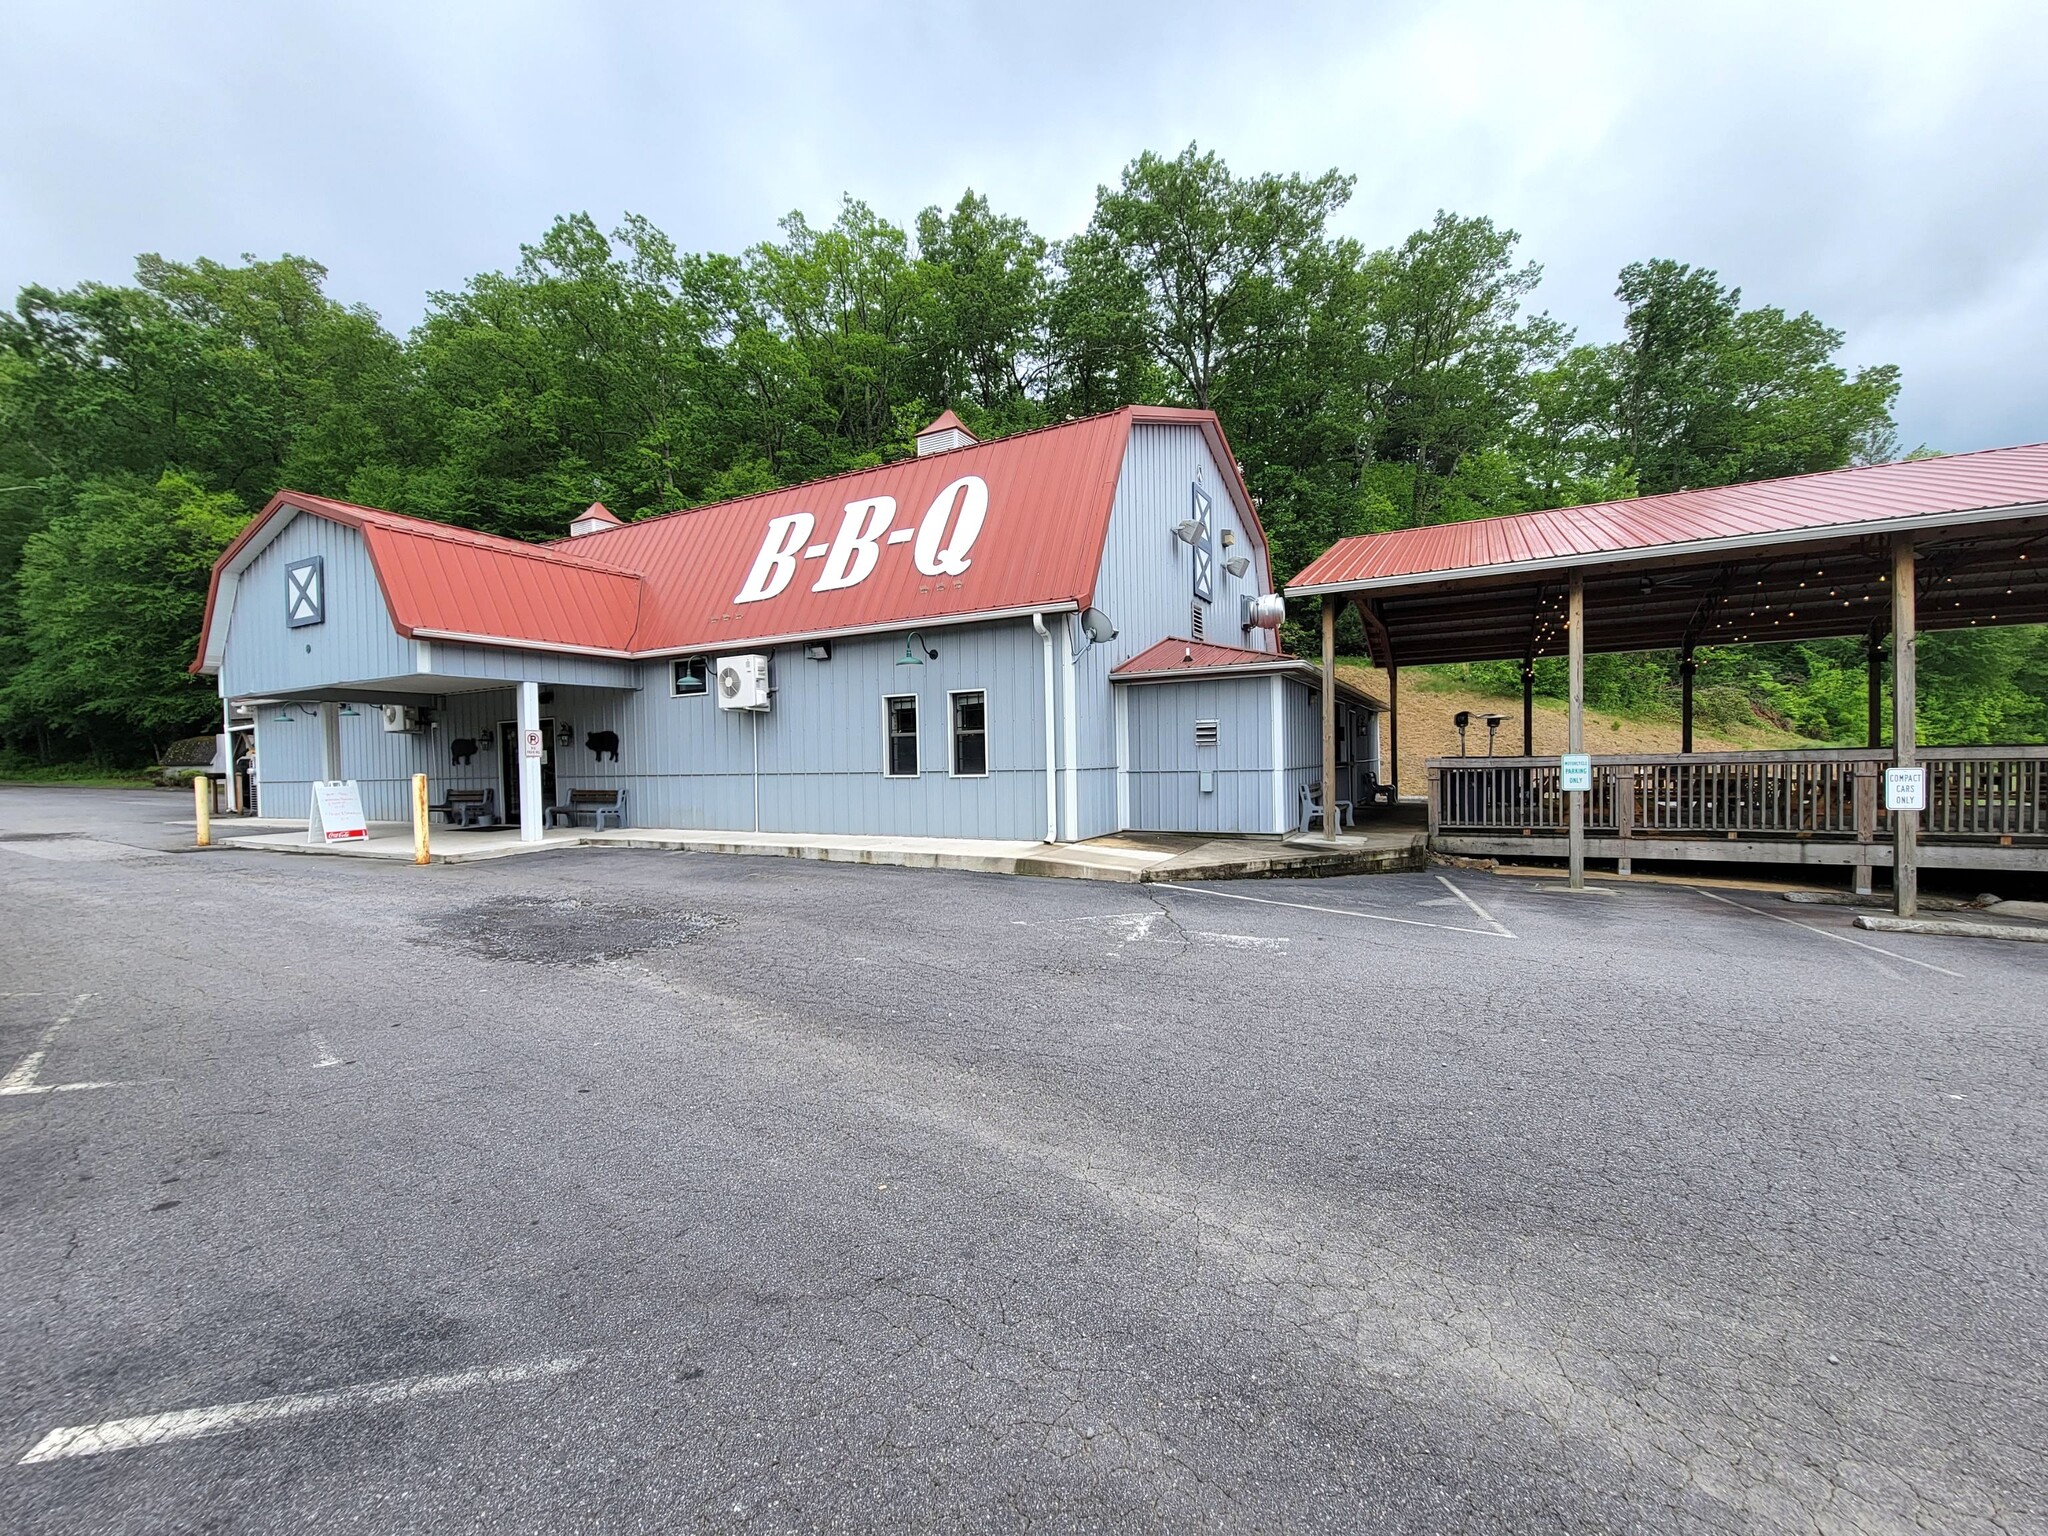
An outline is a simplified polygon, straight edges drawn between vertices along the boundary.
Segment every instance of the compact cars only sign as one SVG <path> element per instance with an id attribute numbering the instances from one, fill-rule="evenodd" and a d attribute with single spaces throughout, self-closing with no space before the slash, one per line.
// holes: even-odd
<path id="1" fill-rule="evenodd" d="M 812 513 L 799 511 L 770 518 L 761 547 L 734 604 L 762 602 L 780 595 L 796 577 L 799 560 L 822 562 L 809 590 L 820 593 L 856 587 L 876 571 L 886 549 L 910 543 L 912 561 L 919 572 L 930 577 L 959 577 L 971 566 L 970 553 L 985 521 L 989 500 L 988 486 L 981 477 L 968 474 L 943 487 L 914 526 L 895 527 L 898 506 L 894 497 L 878 496 L 846 503 L 837 532 L 829 541 L 812 542 L 817 520 Z"/>

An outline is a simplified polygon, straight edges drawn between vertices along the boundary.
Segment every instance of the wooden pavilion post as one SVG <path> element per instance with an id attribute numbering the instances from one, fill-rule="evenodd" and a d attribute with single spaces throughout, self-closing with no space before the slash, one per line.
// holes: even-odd
<path id="1" fill-rule="evenodd" d="M 1521 667 L 1522 699 L 1522 756 L 1533 757 L 1533 683 L 1534 679 L 1533 656 L 1525 654 Z"/>
<path id="2" fill-rule="evenodd" d="M 1335 631 L 1338 599 L 1326 596 L 1321 603 L 1321 797 L 1323 827 L 1326 840 L 1336 842 L 1338 835 L 1338 811 L 1336 745 Z"/>
<path id="3" fill-rule="evenodd" d="M 1389 656 L 1386 668 L 1388 680 L 1388 717 L 1390 781 L 1395 793 L 1395 803 L 1398 804 L 1400 778 L 1398 676 L 1398 667 Z"/>
<path id="4" fill-rule="evenodd" d="M 1680 664 L 1681 694 L 1681 754 L 1691 754 L 1694 749 L 1694 693 L 1696 665 L 1692 643 L 1688 642 L 1684 647 Z"/>
<path id="5" fill-rule="evenodd" d="M 1896 767 L 1916 766 L 1916 672 L 1915 661 L 1916 597 L 1916 565 L 1914 541 L 1910 535 L 1892 536 L 1892 617 L 1894 753 Z M 1894 836 L 1894 911 L 1900 917 L 1911 917 L 1917 912 L 1917 836 L 1919 812 L 1895 809 L 1892 813 Z"/>
<path id="6" fill-rule="evenodd" d="M 1575 567 L 1570 576 L 1568 621 L 1569 662 L 1568 753 L 1577 754 L 1584 752 L 1584 672 L 1585 638 L 1583 573 Z M 1572 792 L 1567 795 L 1569 822 L 1569 889 L 1576 891 L 1584 889 L 1585 835 L 1585 792 Z"/>

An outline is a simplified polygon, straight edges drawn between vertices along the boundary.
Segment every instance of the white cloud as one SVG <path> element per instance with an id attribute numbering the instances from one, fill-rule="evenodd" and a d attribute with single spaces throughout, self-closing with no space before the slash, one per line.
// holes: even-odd
<path id="1" fill-rule="evenodd" d="M 9 23 L 18 66 L 0 103 L 0 287 L 126 277 L 138 250 L 177 255 L 302 252 L 329 264 L 335 292 L 410 325 L 430 291 L 505 264 L 559 212 L 645 212 L 687 247 L 733 249 L 766 235 L 792 206 L 824 218 L 848 191 L 900 221 L 972 184 L 1053 236 L 1085 222 L 1094 189 L 1140 150 L 1202 141 L 1244 171 L 1346 169 L 1359 178 L 1343 227 L 1374 244 L 1396 240 L 1444 206 L 1512 225 L 1548 273 L 1540 301 L 1591 338 L 1615 332 L 1614 275 L 1625 261 L 1662 255 L 1715 267 L 1754 301 L 1809 309 L 1848 332 L 1850 358 L 1903 365 L 1903 436 L 1953 450 L 2048 436 L 2048 204 L 2038 186 L 2048 155 L 2048 9 L 2022 0 L 2002 5 L 1415 5 L 1040 4 L 581 6 L 507 4 L 157 7 L 48 4 Z"/>

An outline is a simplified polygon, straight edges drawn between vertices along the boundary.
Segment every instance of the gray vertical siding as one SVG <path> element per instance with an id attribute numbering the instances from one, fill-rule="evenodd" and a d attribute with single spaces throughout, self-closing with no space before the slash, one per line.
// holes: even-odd
<path id="1" fill-rule="evenodd" d="M 1213 602 L 1205 606 L 1205 640 L 1253 649 L 1273 649 L 1274 638 L 1265 630 L 1246 635 L 1238 625 L 1239 596 L 1270 590 L 1262 550 L 1239 518 L 1224 477 L 1198 427 L 1163 424 L 1134 425 L 1116 493 L 1094 601 L 1120 628 L 1117 640 L 1092 648 L 1076 666 L 1081 838 L 1117 831 L 1115 719 L 1108 678 L 1111 669 L 1168 637 L 1191 638 L 1192 553 L 1170 530 L 1190 514 L 1192 485 L 1198 468 L 1211 499 L 1217 559 Z M 1221 568 L 1224 557 L 1249 554 L 1254 563 L 1243 579 L 1233 579 Z M 1225 529 L 1239 540 L 1229 551 L 1221 546 Z M 1137 827 L 1149 828 L 1137 815 L 1135 798 L 1131 812 Z"/>
<path id="2" fill-rule="evenodd" d="M 1128 725 L 1127 789 L 1133 830 L 1226 833 L 1274 833 L 1272 762 L 1274 678 L 1268 677 L 1222 677 L 1124 687 Z M 1217 721 L 1217 742 L 1213 748 L 1195 746 L 1196 721 Z M 1200 784 L 1203 769 L 1211 770 L 1213 789 L 1204 793 Z M 1288 685 L 1289 695 L 1304 692 L 1298 686 Z"/>
<path id="3" fill-rule="evenodd" d="M 241 572 L 219 674 L 221 691 L 227 697 L 265 695 L 401 675 L 413 672 L 413 645 L 396 633 L 362 538 L 354 528 L 301 513 Z M 285 566 L 312 555 L 324 556 L 325 622 L 299 629 L 286 628 Z"/>
<path id="4" fill-rule="evenodd" d="M 886 834 L 1013 840 L 1038 839 L 1045 832 L 1041 647 L 1027 621 L 931 631 L 928 640 L 940 655 L 921 666 L 898 666 L 902 636 L 836 642 L 830 661 L 808 661 L 798 646 L 772 650 L 774 706 L 763 714 L 722 710 L 713 696 L 672 697 L 668 661 L 635 665 L 637 691 L 551 682 L 542 715 L 574 733 L 570 744 L 551 740 L 558 800 L 575 788 L 624 788 L 632 825 L 746 831 L 764 831 Z M 517 694 L 509 688 L 447 694 L 425 734 L 386 734 L 371 704 L 343 722 L 343 773 L 358 781 L 371 819 L 405 819 L 410 774 L 426 771 L 436 802 L 452 787 L 497 787 Z M 274 704 L 258 709 L 259 803 L 265 815 L 302 816 L 320 762 L 318 722 L 310 708 L 291 707 L 285 722 Z M 950 773 L 949 692 L 973 689 L 987 694 L 987 776 L 957 778 Z M 920 774 L 912 780 L 883 775 L 883 698 L 899 692 L 919 698 Z M 450 742 L 495 737 L 466 768 L 453 764 Z M 619 736 L 619 761 L 597 760 L 586 739 L 607 730 Z"/>

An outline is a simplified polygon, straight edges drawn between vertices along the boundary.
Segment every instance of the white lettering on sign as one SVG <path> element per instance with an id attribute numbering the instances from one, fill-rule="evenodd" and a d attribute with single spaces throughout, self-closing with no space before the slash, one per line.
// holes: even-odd
<path id="1" fill-rule="evenodd" d="M 879 559 L 879 539 L 894 520 L 896 509 L 895 498 L 884 496 L 847 504 L 838 534 L 832 544 L 823 572 L 812 588 L 815 593 L 854 587 L 872 573 Z"/>
<path id="2" fill-rule="evenodd" d="M 786 588 L 795 570 L 796 552 L 804 547 L 815 525 L 813 514 L 800 512 L 771 518 L 759 553 L 740 592 L 734 598 L 734 603 L 749 603 L 773 598 Z"/>
<path id="3" fill-rule="evenodd" d="M 985 520 L 989 497 L 986 484 L 979 476 L 962 476 L 938 494 L 919 525 L 913 552 L 917 570 L 928 576 L 960 576 L 972 565 L 968 556 Z"/>
<path id="4" fill-rule="evenodd" d="M 989 492 L 984 479 L 968 474 L 940 490 L 915 528 L 893 528 L 898 504 L 893 497 L 879 496 L 846 503 L 839 529 L 830 543 L 810 543 L 817 519 L 806 511 L 771 518 L 755 561 L 734 601 L 737 605 L 773 599 L 789 587 L 799 558 L 825 560 L 812 592 L 829 592 L 857 587 L 876 571 L 884 548 L 913 542 L 912 558 L 918 572 L 930 577 L 959 577 L 972 565 L 971 553 L 988 515 Z"/>

